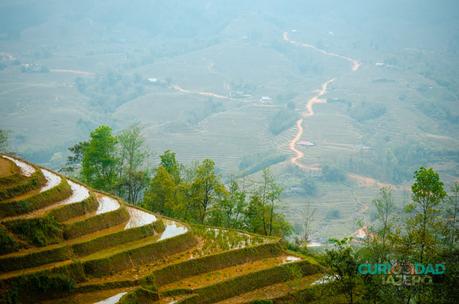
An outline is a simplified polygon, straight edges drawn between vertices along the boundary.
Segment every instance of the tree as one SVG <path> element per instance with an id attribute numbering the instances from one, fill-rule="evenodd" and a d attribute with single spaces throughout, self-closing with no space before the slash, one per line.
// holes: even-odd
<path id="1" fill-rule="evenodd" d="M 396 210 L 395 204 L 393 199 L 392 192 L 390 188 L 382 188 L 380 191 L 379 197 L 373 200 L 373 203 L 376 209 L 376 220 L 375 218 L 376 225 L 370 229 L 370 230 L 376 234 L 377 238 L 373 238 L 374 243 L 372 244 L 376 245 L 376 254 L 378 258 L 378 262 L 382 262 L 386 258 L 389 251 L 387 247 L 387 241 L 392 231 L 394 223 L 394 214 Z"/>
<path id="2" fill-rule="evenodd" d="M 82 164 L 84 150 L 88 145 L 89 143 L 85 141 L 82 141 L 67 149 L 70 151 L 71 155 L 67 157 L 67 159 L 66 163 L 64 167 L 60 169 L 60 171 L 70 175 L 77 176 L 80 174 L 81 162 Z"/>
<path id="3" fill-rule="evenodd" d="M 226 190 L 218 175 L 215 172 L 215 163 L 209 159 L 205 159 L 196 169 L 196 174 L 191 186 L 193 194 L 193 206 L 197 211 L 198 216 L 196 220 L 200 223 L 204 223 L 209 208 L 218 201 L 226 194 Z"/>
<path id="4" fill-rule="evenodd" d="M 261 197 L 257 194 L 253 194 L 250 198 L 248 206 L 245 212 L 245 229 L 254 233 L 262 234 L 266 235 L 265 224 L 265 220 L 264 216 L 265 210 Z"/>
<path id="5" fill-rule="evenodd" d="M 458 221 L 459 203 L 459 184 L 457 181 L 451 188 L 451 190 L 446 201 L 447 202 L 447 206 L 445 214 L 446 222 L 445 230 L 446 240 L 446 244 L 449 250 L 452 250 L 457 244 L 458 237 L 459 231 L 457 221 Z"/>
<path id="6" fill-rule="evenodd" d="M 287 222 L 282 214 L 276 212 L 280 200 L 280 196 L 282 192 L 282 188 L 275 181 L 269 169 L 264 169 L 262 173 L 262 180 L 259 187 L 255 191 L 250 198 L 248 207 L 246 213 L 246 225 L 250 231 L 270 236 L 275 235 L 284 236 L 289 235 L 292 231 L 291 225 Z"/>
<path id="7" fill-rule="evenodd" d="M 161 162 L 161 166 L 163 166 L 174 178 L 177 183 L 180 181 L 180 166 L 176 159 L 176 154 L 170 150 L 166 150 L 160 157 Z"/>
<path id="8" fill-rule="evenodd" d="M 312 207 L 310 202 L 306 202 L 306 205 L 304 210 L 303 211 L 303 232 L 302 241 L 307 244 L 311 239 L 312 228 L 312 224 L 316 210 L 316 209 Z"/>
<path id="9" fill-rule="evenodd" d="M 344 182 L 346 179 L 346 177 L 342 170 L 341 170 L 337 168 L 326 165 L 322 167 L 322 176 L 325 181 L 330 182 Z"/>
<path id="10" fill-rule="evenodd" d="M 241 229 L 243 226 L 243 221 L 244 211 L 247 205 L 246 198 L 247 196 L 245 191 L 241 190 L 239 184 L 234 179 L 230 181 L 228 189 L 228 194 L 223 196 L 223 198 L 217 202 L 211 210 L 209 222 L 210 224 L 223 227 Z"/>
<path id="11" fill-rule="evenodd" d="M 8 152 L 9 143 L 8 142 L 8 132 L 5 130 L 0 129 L 0 152 Z"/>
<path id="12" fill-rule="evenodd" d="M 446 193 L 443 185 L 438 174 L 431 168 L 427 168 L 422 167 L 415 172 L 414 176 L 415 180 L 411 188 L 412 192 L 412 202 L 407 205 L 405 209 L 409 216 L 406 222 L 406 228 L 407 234 L 402 240 L 404 255 L 413 258 L 417 263 L 426 264 L 424 263 L 434 262 L 441 252 L 441 241 L 445 237 L 441 234 L 444 232 L 445 222 L 440 211 L 441 204 L 444 200 Z M 414 288 L 409 289 L 407 304 L 413 299 L 417 303 L 425 302 L 432 298 L 433 287 L 429 285 L 421 285 Z"/>
<path id="13" fill-rule="evenodd" d="M 262 173 L 262 185 L 259 191 L 262 203 L 266 210 L 263 218 L 264 220 L 263 222 L 265 235 L 272 235 L 274 224 L 273 226 L 275 215 L 275 209 L 279 201 L 280 196 L 282 192 L 282 188 L 275 182 L 273 177 L 269 169 L 264 169 Z"/>
<path id="14" fill-rule="evenodd" d="M 360 282 L 360 278 L 356 271 L 358 263 L 358 259 L 357 254 L 350 244 L 351 238 L 345 238 L 341 240 L 333 239 L 329 240 L 334 244 L 334 248 L 326 250 L 325 259 L 325 264 L 328 268 L 327 272 L 328 276 L 331 280 L 331 284 L 336 287 L 337 292 L 344 293 L 349 304 L 355 303 L 356 297 L 356 288 Z"/>
<path id="15" fill-rule="evenodd" d="M 102 125 L 91 132 L 88 144 L 84 147 L 83 152 L 81 176 L 83 180 L 94 188 L 106 191 L 113 191 L 117 178 L 117 169 L 119 165 L 119 161 L 116 155 L 116 147 L 117 141 L 116 137 L 112 135 L 112 130 L 109 126 Z"/>
<path id="16" fill-rule="evenodd" d="M 169 216 L 175 216 L 179 215 L 177 205 L 175 192 L 177 186 L 173 177 L 163 166 L 159 166 L 156 170 L 155 176 L 152 178 L 148 188 L 145 194 L 143 202 L 143 207 L 150 210 Z"/>
<path id="17" fill-rule="evenodd" d="M 120 164 L 118 182 L 118 194 L 124 197 L 129 203 L 137 203 L 143 191 L 148 183 L 148 173 L 145 168 L 145 164 L 149 154 L 145 147 L 145 141 L 141 133 L 141 129 L 137 124 L 121 132 L 122 133 L 118 136 L 119 150 L 119 166 Z"/>
<path id="18" fill-rule="evenodd" d="M 436 253 L 436 243 L 443 219 L 440 216 L 439 206 L 442 202 L 446 195 L 443 184 L 440 179 L 439 175 L 431 168 L 427 169 L 422 166 L 414 175 L 415 181 L 412 186 L 412 203 L 407 206 L 406 210 L 411 216 L 407 223 L 409 236 L 413 242 L 417 252 L 417 258 L 419 263 L 423 263 L 426 258 L 426 253 L 431 256 Z"/>

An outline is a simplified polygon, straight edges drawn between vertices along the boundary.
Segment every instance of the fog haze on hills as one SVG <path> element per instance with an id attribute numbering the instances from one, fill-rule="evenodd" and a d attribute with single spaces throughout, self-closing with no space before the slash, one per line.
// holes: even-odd
<path id="1" fill-rule="evenodd" d="M 459 5 L 457 1 L 299 1 L 145 1 L 1 1 L 0 7 L 0 129 L 9 130 L 12 148 L 27 159 L 55 168 L 62 166 L 68 154 L 67 148 L 88 137 L 89 132 L 101 124 L 108 124 L 117 132 L 135 123 L 141 124 L 155 164 L 159 155 L 168 148 L 176 152 L 178 159 L 186 163 L 212 157 L 223 176 L 255 177 L 262 168 L 269 167 L 282 182 L 284 189 L 283 209 L 292 223 L 301 223 L 301 211 L 306 200 L 312 201 L 318 209 L 317 222 L 323 225 L 320 237 L 340 233 L 334 226 L 354 232 L 356 219 L 371 219 L 371 210 L 365 211 L 381 185 L 392 185 L 400 202 L 408 200 L 407 185 L 411 182 L 412 172 L 420 166 L 433 166 L 447 183 L 458 181 L 459 149 Z M 327 80 L 334 79 L 321 98 L 327 102 L 314 105 L 315 115 L 305 117 L 300 125 L 305 129 L 294 146 L 305 154 L 299 161 L 307 168 L 330 168 L 331 176 L 312 170 L 303 170 L 290 161 L 294 154 L 289 147 L 297 131 L 297 121 L 302 117 L 307 103 Z M 355 72 L 344 57 L 355 59 L 361 65 Z"/>

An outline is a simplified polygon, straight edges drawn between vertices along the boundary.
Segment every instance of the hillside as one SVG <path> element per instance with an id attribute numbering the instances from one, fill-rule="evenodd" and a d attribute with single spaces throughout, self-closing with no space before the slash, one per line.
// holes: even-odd
<path id="1" fill-rule="evenodd" d="M 408 202 L 412 173 L 421 166 L 435 168 L 449 185 L 458 179 L 459 121 L 458 103 L 459 89 L 458 30 L 457 1 L 446 0 L 440 6 L 430 1 L 340 1 L 234 1 L 230 4 L 205 0 L 173 1 L 104 2 L 84 0 L 59 5 L 56 1 L 4 0 L 0 6 L 0 129 L 9 131 L 11 149 L 25 158 L 50 168 L 61 168 L 65 163 L 69 147 L 87 139 L 87 134 L 101 124 L 108 125 L 117 133 L 134 123 L 141 123 L 153 164 L 164 150 L 173 150 L 186 165 L 207 158 L 214 159 L 223 177 L 240 176 L 256 179 L 262 168 L 269 167 L 283 185 L 282 212 L 295 227 L 302 226 L 305 202 L 310 202 L 317 211 L 313 237 L 316 241 L 351 234 L 357 229 L 356 221 L 370 222 L 375 211 L 368 207 L 382 185 L 391 186 L 399 202 Z M 324 83 L 333 78 L 313 108 L 315 114 L 304 117 L 306 107 Z M 346 178 L 336 181 L 322 177 L 320 169 L 326 166 L 336 169 Z M 305 184 L 314 190 L 305 192 Z"/>
<path id="2" fill-rule="evenodd" d="M 253 300 L 266 298 L 289 302 L 295 294 L 303 292 L 321 277 L 320 265 L 313 259 L 283 250 L 279 239 L 236 231 L 203 226 L 190 225 L 127 204 L 118 198 L 92 189 L 76 181 L 49 170 L 10 156 L 0 155 L 0 303 L 217 303 L 248 303 Z"/>

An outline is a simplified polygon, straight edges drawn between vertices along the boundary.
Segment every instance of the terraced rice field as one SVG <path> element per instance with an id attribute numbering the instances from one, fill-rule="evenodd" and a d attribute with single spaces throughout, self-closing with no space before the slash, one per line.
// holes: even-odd
<path id="1" fill-rule="evenodd" d="M 282 297 L 290 292 L 307 288 L 320 274 L 320 267 L 313 259 L 287 252 L 281 247 L 279 239 L 255 235 L 240 231 L 188 224 L 126 204 L 119 198 L 99 192 L 50 170 L 33 165 L 15 157 L 0 155 L 0 198 L 0 221 L 1 244 L 0 261 L 0 302 L 13 297 L 21 303 L 126 303 L 215 303 L 221 301 L 225 303 L 243 303 L 245 299 Z"/>

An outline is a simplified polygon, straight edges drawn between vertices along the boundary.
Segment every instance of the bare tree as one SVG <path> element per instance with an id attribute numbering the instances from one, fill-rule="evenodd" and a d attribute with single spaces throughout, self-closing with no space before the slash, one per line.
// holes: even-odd
<path id="1" fill-rule="evenodd" d="M 313 208 L 310 201 L 307 201 L 304 210 L 302 211 L 303 215 L 303 233 L 302 240 L 307 243 L 311 241 L 312 229 L 312 225 L 314 218 L 315 213 L 317 208 Z"/>

